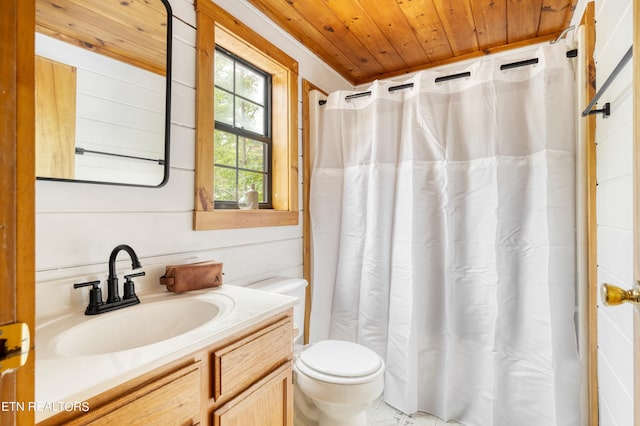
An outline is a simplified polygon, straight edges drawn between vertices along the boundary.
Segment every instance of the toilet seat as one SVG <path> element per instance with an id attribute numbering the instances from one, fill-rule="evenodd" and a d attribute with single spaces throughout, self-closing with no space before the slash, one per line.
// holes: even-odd
<path id="1" fill-rule="evenodd" d="M 296 370 L 312 378 L 330 383 L 341 384 L 357 384 L 369 382 L 384 370 L 384 362 L 376 353 L 361 345 L 345 341 L 325 340 L 314 344 L 300 354 L 295 364 Z"/>

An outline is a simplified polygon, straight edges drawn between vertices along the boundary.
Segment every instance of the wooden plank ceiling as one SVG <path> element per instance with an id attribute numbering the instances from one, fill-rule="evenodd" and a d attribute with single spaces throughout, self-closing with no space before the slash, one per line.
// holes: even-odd
<path id="1" fill-rule="evenodd" d="M 307 47 L 348 80 L 356 85 L 413 71 L 556 38 L 570 23 L 577 0 L 247 0 L 254 6 Z"/>
<path id="2" fill-rule="evenodd" d="M 165 6 L 161 0 L 132 1 L 114 0 L 36 0 L 36 31 L 64 41 L 117 59 L 162 75 L 166 74 L 168 13 Z"/>

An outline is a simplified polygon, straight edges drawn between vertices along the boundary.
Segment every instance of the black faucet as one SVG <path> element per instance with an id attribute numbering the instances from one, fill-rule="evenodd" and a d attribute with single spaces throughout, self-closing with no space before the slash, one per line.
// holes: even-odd
<path id="1" fill-rule="evenodd" d="M 109 275 L 107 281 L 107 304 L 117 302 L 121 300 L 118 291 L 118 278 L 115 270 L 116 268 L 115 263 L 117 255 L 120 251 L 125 250 L 129 255 L 132 261 L 132 269 L 138 269 L 142 267 L 137 256 L 133 249 L 129 245 L 122 244 L 115 247 L 112 251 L 109 260 Z"/>
<path id="2" fill-rule="evenodd" d="M 102 301 L 102 293 L 99 287 L 100 281 L 93 281 L 84 283 L 74 284 L 74 288 L 78 288 L 88 286 L 93 286 L 90 290 L 90 301 L 85 311 L 85 315 L 94 315 L 141 303 L 135 292 L 132 277 L 144 276 L 146 272 L 143 272 L 125 275 L 124 292 L 124 297 L 120 298 L 118 290 L 118 280 L 115 263 L 118 253 L 123 250 L 128 253 L 132 261 L 132 269 L 140 269 L 141 265 L 135 251 L 128 245 L 122 244 L 115 247 L 110 254 L 109 263 L 109 275 L 107 281 L 107 290 L 108 294 L 106 303 Z"/>

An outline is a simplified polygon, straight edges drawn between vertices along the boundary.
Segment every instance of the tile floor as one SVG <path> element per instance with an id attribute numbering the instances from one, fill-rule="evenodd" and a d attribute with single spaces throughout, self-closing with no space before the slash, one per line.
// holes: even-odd
<path id="1" fill-rule="evenodd" d="M 429 414 L 423 413 L 419 413 L 412 415 L 407 415 L 400 412 L 386 404 L 380 398 L 372 403 L 367 412 L 368 422 L 369 426 L 464 426 L 454 421 L 447 422 Z"/>

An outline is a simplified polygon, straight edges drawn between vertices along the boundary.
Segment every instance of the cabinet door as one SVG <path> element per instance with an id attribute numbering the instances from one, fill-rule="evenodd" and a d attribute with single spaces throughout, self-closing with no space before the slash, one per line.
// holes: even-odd
<path id="1" fill-rule="evenodd" d="M 293 426 L 293 410 L 292 363 L 289 361 L 220 408 L 213 412 L 213 426 Z"/>

